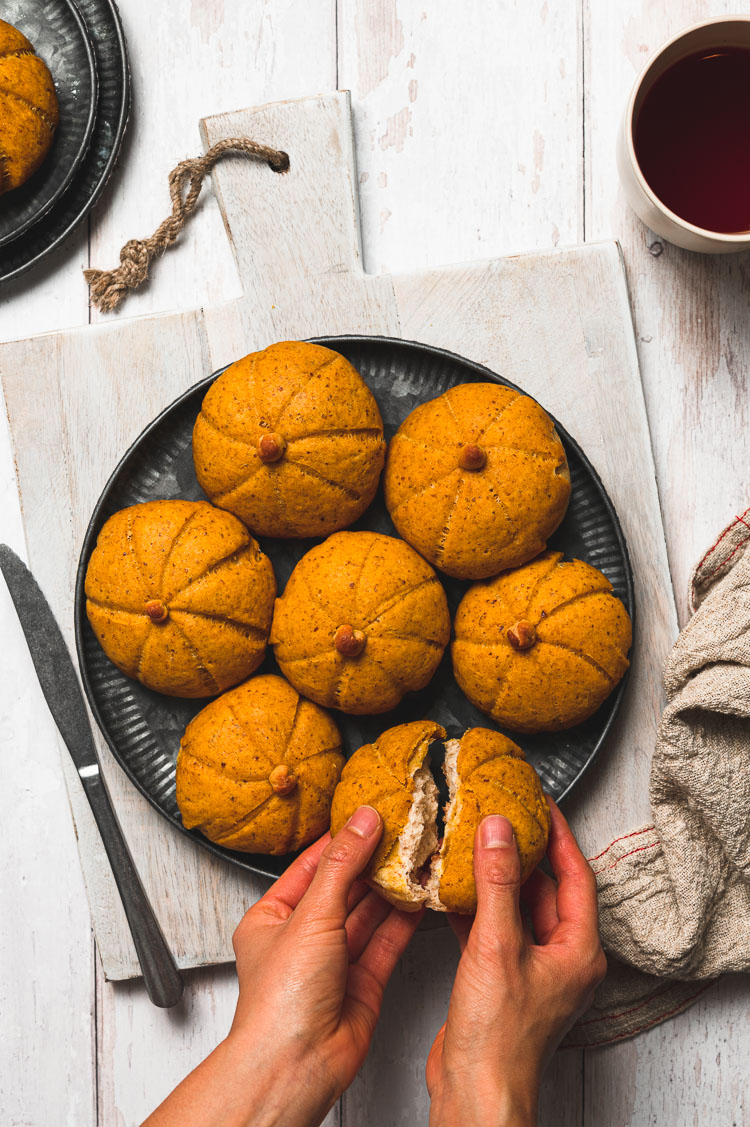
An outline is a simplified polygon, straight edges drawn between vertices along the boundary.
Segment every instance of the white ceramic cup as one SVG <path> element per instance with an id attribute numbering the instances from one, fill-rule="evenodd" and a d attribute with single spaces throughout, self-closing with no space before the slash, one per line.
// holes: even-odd
<path id="1" fill-rule="evenodd" d="M 619 175 L 629 204 L 644 223 L 659 236 L 685 249 L 707 253 L 729 253 L 750 250 L 750 233 L 728 234 L 704 229 L 684 220 L 666 206 L 655 194 L 644 177 L 637 160 L 634 147 L 633 126 L 643 100 L 658 78 L 674 63 L 698 51 L 717 48 L 734 47 L 750 48 L 750 16 L 737 15 L 704 21 L 681 32 L 665 44 L 647 63 L 635 83 L 626 108 L 617 141 L 617 163 Z"/>

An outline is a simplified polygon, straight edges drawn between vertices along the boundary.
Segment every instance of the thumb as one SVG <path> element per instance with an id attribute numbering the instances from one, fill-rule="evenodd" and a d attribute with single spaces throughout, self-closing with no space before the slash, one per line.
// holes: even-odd
<path id="1" fill-rule="evenodd" d="M 437 1034 L 428 1054 L 425 1070 L 425 1077 L 428 1093 L 432 1099 L 441 1076 L 445 1034 L 447 1028 L 445 1022 Z"/>
<path id="2" fill-rule="evenodd" d="M 522 945 L 523 933 L 519 902 L 521 868 L 520 859 L 511 822 L 501 815 L 490 815 L 479 824 L 475 840 L 474 866 L 478 905 L 475 923 L 470 938 L 493 947 L 507 948 L 511 944 Z"/>
<path id="3" fill-rule="evenodd" d="M 382 821 L 377 811 L 368 805 L 358 808 L 341 830 L 330 842 L 321 855 L 315 875 L 295 914 L 299 918 L 310 920 L 326 920 L 336 927 L 343 926 L 347 919 L 349 893 L 355 881 L 366 867 L 374 852 L 382 832 Z"/>

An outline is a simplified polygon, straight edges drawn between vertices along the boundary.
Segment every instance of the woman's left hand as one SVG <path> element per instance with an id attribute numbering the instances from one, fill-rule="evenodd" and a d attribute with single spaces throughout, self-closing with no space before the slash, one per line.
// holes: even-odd
<path id="1" fill-rule="evenodd" d="M 361 807 L 333 840 L 327 835 L 303 853 L 244 917 L 233 936 L 240 990 L 235 1018 L 227 1039 L 148 1120 L 149 1127 L 165 1127 L 169 1124 L 233 1127 L 258 1127 L 267 1123 L 283 1123 L 285 1127 L 306 1127 L 319 1123 L 351 1081 L 367 1055 L 387 982 L 420 921 L 421 913 L 408 914 L 393 908 L 358 878 L 374 851 L 383 829 L 379 815 L 371 807 Z M 212 1091 L 214 1103 L 203 1098 Z"/>

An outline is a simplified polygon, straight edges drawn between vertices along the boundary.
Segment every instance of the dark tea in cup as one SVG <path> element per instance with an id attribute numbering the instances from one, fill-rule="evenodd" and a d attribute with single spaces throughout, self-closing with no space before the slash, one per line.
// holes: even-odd
<path id="1" fill-rule="evenodd" d="M 644 178 L 657 197 L 674 213 L 693 225 L 711 231 L 737 234 L 750 232 L 750 49 L 739 47 L 699 50 L 673 63 L 657 79 L 645 95 L 633 123 L 634 152 Z"/>
<path id="2" fill-rule="evenodd" d="M 617 165 L 626 200 L 651 232 L 685 249 L 707 253 L 726 253 L 750 250 L 750 14 L 708 19 L 682 31 L 660 47 L 647 62 L 632 88 L 618 136 Z"/>

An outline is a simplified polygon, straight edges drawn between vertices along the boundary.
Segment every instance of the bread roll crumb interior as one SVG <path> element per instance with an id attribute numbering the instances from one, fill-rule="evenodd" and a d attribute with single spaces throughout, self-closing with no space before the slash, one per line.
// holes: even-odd
<path id="1" fill-rule="evenodd" d="M 378 875 L 379 882 L 388 887 L 393 877 L 400 876 L 416 899 L 420 901 L 424 898 L 424 890 L 420 882 L 420 876 L 423 868 L 437 848 L 438 842 L 437 827 L 438 791 L 428 763 L 425 763 L 414 772 L 414 796 L 405 827 L 399 837 L 397 849 Z"/>
<path id="2" fill-rule="evenodd" d="M 439 897 L 439 889 L 443 868 L 443 861 L 450 835 L 460 816 L 461 804 L 457 763 L 461 740 L 455 739 L 445 740 L 444 772 L 449 789 L 449 801 L 445 811 L 444 824 L 444 838 L 439 852 L 434 858 L 430 867 L 428 879 L 425 886 L 427 895 L 426 905 L 438 911 L 444 910 Z M 437 835 L 435 841 L 437 846 Z"/>

